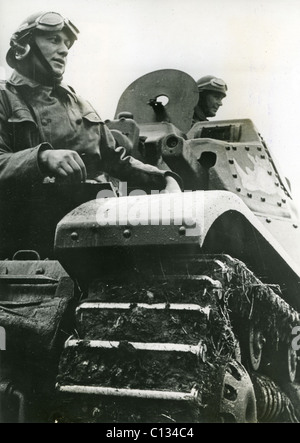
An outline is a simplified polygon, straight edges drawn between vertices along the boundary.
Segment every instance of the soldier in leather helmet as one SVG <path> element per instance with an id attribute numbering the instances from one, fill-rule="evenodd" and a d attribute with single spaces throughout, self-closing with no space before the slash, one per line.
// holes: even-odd
<path id="1" fill-rule="evenodd" d="M 214 117 L 216 114 L 220 106 L 222 106 L 222 101 L 226 96 L 227 89 L 228 89 L 226 84 L 223 80 L 211 75 L 206 75 L 208 76 L 201 77 L 197 82 L 199 93 L 199 100 L 197 106 L 195 107 L 193 119 L 193 124 L 202 121 L 207 121 L 209 117 Z"/>
<path id="2" fill-rule="evenodd" d="M 110 132 L 92 106 L 85 100 L 78 96 L 72 88 L 62 83 L 69 51 L 78 37 L 79 31 L 73 23 L 56 12 L 45 12 L 32 15 L 23 22 L 11 38 L 10 48 L 7 54 L 7 62 L 14 70 L 10 80 L 0 83 L 0 185 L 21 184 L 33 184 L 41 181 L 48 176 L 69 180 L 76 183 L 83 182 L 88 178 L 93 179 L 103 171 L 123 181 L 127 181 L 129 186 L 141 187 L 145 185 L 148 189 L 178 191 L 180 179 L 170 171 L 162 171 L 152 166 L 144 164 L 126 155 L 125 149 L 117 145 Z"/>

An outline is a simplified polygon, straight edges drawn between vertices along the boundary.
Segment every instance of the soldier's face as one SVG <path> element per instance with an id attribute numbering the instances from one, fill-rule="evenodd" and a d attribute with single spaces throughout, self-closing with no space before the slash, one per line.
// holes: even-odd
<path id="1" fill-rule="evenodd" d="M 206 101 L 205 105 L 206 105 L 205 113 L 207 117 L 214 117 L 216 114 L 220 106 L 222 106 L 222 101 L 224 97 L 221 93 L 212 91 L 206 94 Z"/>
<path id="2" fill-rule="evenodd" d="M 59 31 L 57 32 L 51 32 L 36 34 L 35 39 L 36 43 L 41 51 L 46 60 L 50 65 L 55 75 L 60 77 L 64 74 L 67 60 L 68 53 L 71 46 L 71 42 L 67 34 L 63 31 Z"/>

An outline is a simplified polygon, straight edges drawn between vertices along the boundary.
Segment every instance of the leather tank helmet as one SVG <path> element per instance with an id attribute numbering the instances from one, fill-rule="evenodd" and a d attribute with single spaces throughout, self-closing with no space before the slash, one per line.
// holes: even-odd
<path id="1" fill-rule="evenodd" d="M 212 91 L 220 93 L 225 97 L 226 96 L 227 88 L 228 90 L 226 83 L 221 79 L 211 75 L 206 75 L 208 76 L 201 77 L 197 82 L 198 89 L 199 93 L 201 93 L 205 91 Z"/>
<path id="2" fill-rule="evenodd" d="M 50 77 L 54 82 L 61 79 L 55 79 L 55 75 L 50 65 L 43 55 L 41 51 L 33 38 L 36 31 L 48 32 L 65 31 L 68 35 L 71 41 L 71 46 L 77 40 L 79 32 L 78 28 L 69 20 L 58 13 L 54 12 L 41 12 L 29 16 L 18 28 L 12 36 L 10 40 L 10 48 L 7 53 L 6 60 L 9 66 L 13 68 L 16 68 L 18 64 L 18 54 L 21 54 L 21 58 L 25 58 L 30 51 L 32 51 L 38 59 Z"/>

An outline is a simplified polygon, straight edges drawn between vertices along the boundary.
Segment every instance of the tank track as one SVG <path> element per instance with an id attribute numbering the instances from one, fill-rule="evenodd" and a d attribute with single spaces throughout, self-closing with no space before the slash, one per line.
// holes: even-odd
<path id="1" fill-rule="evenodd" d="M 206 256 L 197 258 L 183 257 L 176 259 L 180 275 L 155 276 L 149 280 L 137 280 L 133 283 L 96 281 L 92 283 L 88 298 L 78 306 L 76 313 L 76 332 L 66 343 L 61 357 L 57 385 L 58 392 L 56 421 L 77 422 L 150 422 L 154 423 L 201 422 L 298 422 L 299 417 L 297 401 L 292 402 L 285 391 L 296 383 L 295 356 L 289 352 L 292 328 L 299 324 L 300 315 L 282 299 L 278 288 L 264 284 L 241 262 L 226 255 Z M 283 361 L 282 355 L 290 357 Z"/>

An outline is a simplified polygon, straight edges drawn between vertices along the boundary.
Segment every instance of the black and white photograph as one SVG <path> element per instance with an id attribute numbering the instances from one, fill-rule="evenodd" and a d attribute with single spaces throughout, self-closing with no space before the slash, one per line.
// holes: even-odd
<path id="1" fill-rule="evenodd" d="M 0 0 L 0 423 L 100 423 L 104 439 L 119 438 L 142 439 L 199 438 L 199 423 L 300 423 L 300 143 L 299 126 L 300 78 L 300 4 L 298 0 L 43 0 Z"/>

